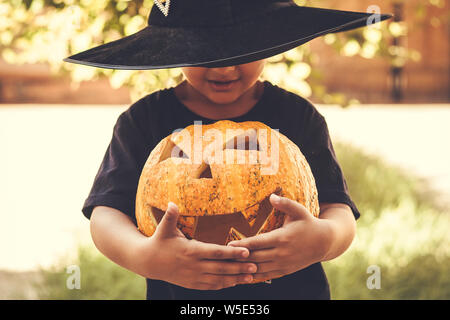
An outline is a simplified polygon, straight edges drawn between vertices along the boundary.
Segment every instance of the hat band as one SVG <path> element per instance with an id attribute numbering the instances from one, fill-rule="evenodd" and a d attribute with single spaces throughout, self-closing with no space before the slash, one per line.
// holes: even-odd
<path id="1" fill-rule="evenodd" d="M 192 0 L 171 0 L 170 7 L 170 13 L 166 17 L 156 5 L 153 6 L 149 16 L 148 22 L 148 26 L 175 27 L 220 27 L 236 25 L 246 21 L 253 20 L 282 8 L 293 6 L 298 6 L 291 0 Z"/>

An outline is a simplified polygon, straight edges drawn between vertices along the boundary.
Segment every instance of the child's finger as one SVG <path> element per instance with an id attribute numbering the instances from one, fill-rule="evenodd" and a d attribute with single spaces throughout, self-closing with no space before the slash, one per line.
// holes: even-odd
<path id="1" fill-rule="evenodd" d="M 309 219 L 312 217 L 311 213 L 301 204 L 298 202 L 285 197 L 281 197 L 273 193 L 270 197 L 270 201 L 273 206 L 277 209 L 285 213 L 294 220 Z"/>
<path id="2" fill-rule="evenodd" d="M 205 273 L 221 275 L 230 274 L 228 275 L 235 274 L 239 274 L 254 273 L 257 271 L 257 267 L 255 264 L 247 262 L 241 263 L 243 262 L 237 262 L 210 260 L 203 260 L 202 263 L 202 271 Z"/>
<path id="3" fill-rule="evenodd" d="M 273 248 L 277 247 L 277 238 L 280 234 L 280 230 L 277 229 L 270 232 L 264 233 L 254 236 L 246 238 L 239 240 L 232 241 L 228 243 L 228 246 L 240 247 L 244 247 L 250 249 L 248 250 L 265 249 Z"/>
<path id="4" fill-rule="evenodd" d="M 198 241 L 190 242 L 196 245 L 190 249 L 190 254 L 200 259 L 217 260 L 236 259 L 241 258 L 245 258 L 249 256 L 249 250 L 245 248 L 234 247 L 212 244 L 202 242 Z"/>
<path id="5" fill-rule="evenodd" d="M 157 231 L 160 236 L 168 236 L 172 235 L 176 233 L 178 216 L 179 216 L 178 207 L 173 202 L 169 202 L 168 207 L 159 224 L 158 223 Z"/>
<path id="6" fill-rule="evenodd" d="M 271 248 L 269 249 L 264 249 L 252 250 L 250 253 L 249 257 L 244 259 L 237 259 L 237 261 L 248 262 L 260 263 L 265 262 L 270 262 L 277 258 L 278 248 Z"/>

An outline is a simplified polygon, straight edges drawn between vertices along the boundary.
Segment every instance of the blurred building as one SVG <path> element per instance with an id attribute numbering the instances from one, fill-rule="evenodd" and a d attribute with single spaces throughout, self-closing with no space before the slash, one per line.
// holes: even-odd
<path id="1" fill-rule="evenodd" d="M 425 17 L 418 19 L 417 13 L 421 5 L 429 1 L 419 0 L 393 1 L 353 0 L 340 1 L 335 0 L 327 1 L 329 7 L 342 10 L 366 11 L 369 6 L 379 6 L 382 13 L 394 13 L 396 18 L 406 23 L 408 30 L 407 36 L 398 38 L 395 44 L 393 39 L 388 42 L 392 45 L 396 44 L 420 51 L 421 58 L 419 62 L 410 61 L 402 68 L 392 68 L 386 59 L 377 58 L 369 60 L 358 56 L 348 57 L 338 56 L 334 50 L 317 39 L 312 41 L 313 50 L 319 53 L 320 60 L 317 67 L 322 71 L 324 82 L 330 91 L 342 92 L 365 103 L 389 103 L 393 102 L 414 103 L 450 102 L 449 80 L 450 76 L 450 56 L 449 1 L 442 0 L 444 8 L 429 7 Z M 440 22 L 436 17 L 447 19 L 446 24 Z"/>
<path id="2" fill-rule="evenodd" d="M 17 65 L 11 65 L 6 63 L 0 59 L 0 103 L 35 103 L 58 104 L 66 103 L 71 104 L 125 104 L 130 102 L 129 92 L 126 88 L 116 89 L 112 89 L 107 79 L 93 81 L 89 81 L 81 83 L 78 88 L 71 84 L 70 78 L 52 77 L 49 66 L 42 64 L 36 64 L 23 66 Z"/>
<path id="3" fill-rule="evenodd" d="M 319 59 L 315 67 L 319 70 L 323 77 L 323 84 L 332 92 L 341 92 L 364 103 L 385 103 L 400 102 L 405 103 L 450 102 L 449 78 L 450 70 L 449 25 L 432 19 L 424 19 L 426 23 L 418 25 L 415 14 L 417 7 L 424 0 L 392 1 L 350 0 L 344 1 L 330 0 L 321 2 L 321 6 L 344 10 L 366 11 L 369 6 L 378 5 L 383 13 L 395 13 L 397 18 L 404 20 L 408 26 L 408 35 L 397 39 L 398 44 L 417 50 L 422 54 L 419 62 L 409 61 L 403 68 L 392 68 L 389 62 L 383 58 L 367 59 L 358 56 L 348 57 L 338 55 L 334 49 L 324 44 L 322 40 L 316 39 L 311 42 L 311 47 L 318 55 Z M 116 90 L 111 88 L 107 79 L 83 83 L 76 89 L 72 88 L 69 79 L 52 77 L 48 67 L 44 65 L 12 66 L 0 60 L 0 103 L 61 103 L 126 104 L 131 102 L 126 88 Z M 443 1 L 446 7 L 440 8 L 432 7 L 427 16 L 448 16 L 449 6 L 447 1 Z"/>

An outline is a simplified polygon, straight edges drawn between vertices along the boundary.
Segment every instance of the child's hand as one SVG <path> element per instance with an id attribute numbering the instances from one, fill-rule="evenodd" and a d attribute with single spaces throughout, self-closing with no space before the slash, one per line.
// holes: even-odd
<path id="1" fill-rule="evenodd" d="M 142 275 L 150 278 L 162 280 L 191 289 L 210 290 L 216 290 L 244 283 L 250 283 L 253 279 L 251 274 L 257 270 L 254 263 L 235 261 L 249 256 L 249 249 L 243 248 L 204 243 L 196 240 L 188 240 L 177 227 L 178 211 L 176 205 L 169 203 L 168 209 L 158 225 L 154 235 L 146 241 L 137 254 L 140 266 L 145 267 L 151 265 L 151 274 L 145 274 L 145 271 L 141 272 Z"/>
<path id="2" fill-rule="evenodd" d="M 322 261 L 331 245 L 332 238 L 328 221 L 314 217 L 304 206 L 297 202 L 284 197 L 279 197 L 272 193 L 270 198 L 271 204 L 277 209 L 283 212 L 287 215 L 283 226 L 270 232 L 236 241 L 231 242 L 227 245 L 249 248 L 250 254 L 248 258 L 238 260 L 253 262 L 257 264 L 257 272 L 253 275 L 255 280 L 267 280 L 281 277 L 288 274 L 295 272 L 317 262 Z"/>

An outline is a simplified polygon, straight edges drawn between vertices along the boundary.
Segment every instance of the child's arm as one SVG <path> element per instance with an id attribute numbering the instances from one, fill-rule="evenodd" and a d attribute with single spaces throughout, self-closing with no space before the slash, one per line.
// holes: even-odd
<path id="1" fill-rule="evenodd" d="M 205 290 L 215 290 L 253 281 L 251 274 L 257 269 L 253 263 L 236 261 L 236 259 L 248 256 L 249 252 L 246 248 L 230 247 L 204 243 L 194 240 L 188 240 L 176 226 L 178 217 L 178 211 L 176 207 L 171 205 L 163 217 L 152 237 L 146 237 L 138 231 L 129 217 L 120 211 L 109 207 L 101 206 L 94 207 L 90 224 L 92 238 L 97 248 L 106 256 L 119 265 L 144 277 L 166 281 L 187 288 Z"/>
<path id="2" fill-rule="evenodd" d="M 277 202 L 273 194 L 270 199 L 273 206 L 286 214 L 286 220 L 283 226 L 270 232 L 236 241 L 230 242 L 228 245 L 246 247 L 251 251 L 248 258 L 239 260 L 257 263 L 258 270 L 254 275 L 255 280 L 265 280 L 277 278 L 297 271 L 315 263 L 332 259 L 342 254 L 350 245 L 355 235 L 356 225 L 351 209 L 346 204 L 336 203 L 321 203 L 321 210 L 319 218 L 314 217 L 304 206 L 297 202 L 283 197 Z"/>

